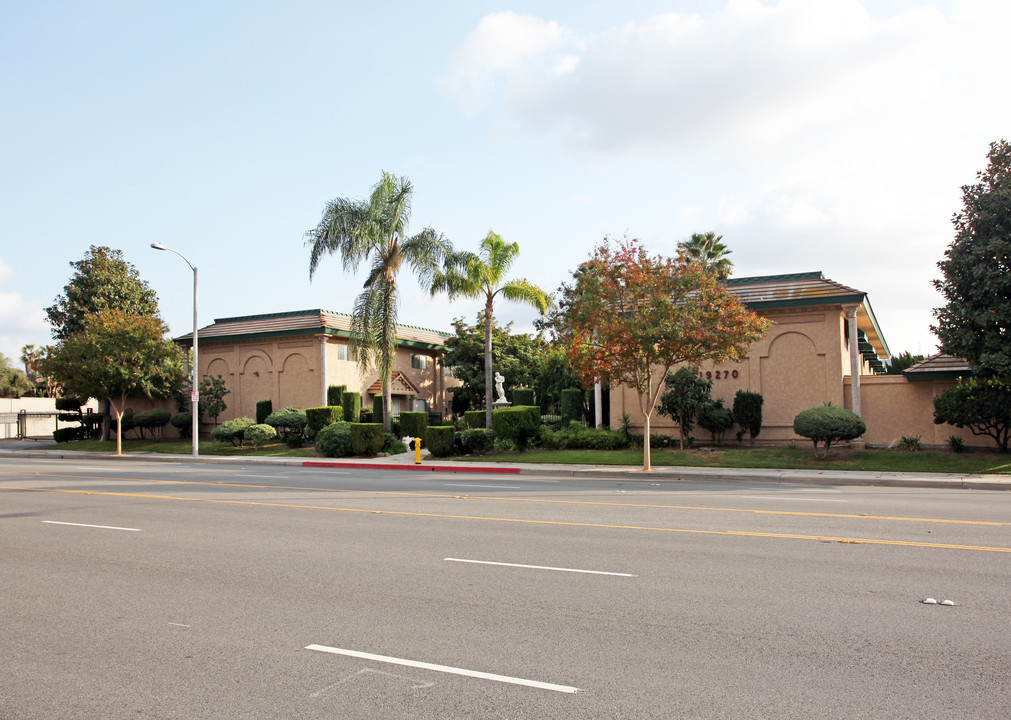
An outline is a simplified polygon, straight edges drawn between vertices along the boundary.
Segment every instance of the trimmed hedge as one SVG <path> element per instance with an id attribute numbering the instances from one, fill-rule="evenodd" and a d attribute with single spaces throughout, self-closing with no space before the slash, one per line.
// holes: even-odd
<path id="1" fill-rule="evenodd" d="M 764 399 L 761 393 L 742 390 L 738 390 L 735 395 L 732 408 L 732 413 L 735 421 L 740 428 L 736 435 L 738 442 L 742 440 L 745 433 L 749 434 L 751 444 L 754 445 L 754 440 L 760 433 L 762 422 L 762 408 Z"/>
<path id="2" fill-rule="evenodd" d="M 572 422 L 569 427 L 563 430 L 556 430 L 546 426 L 541 428 L 540 440 L 543 447 L 553 449 L 576 449 L 615 450 L 628 446 L 628 440 L 623 433 L 604 428 L 588 428 L 577 422 Z"/>
<path id="3" fill-rule="evenodd" d="M 71 428 L 60 428 L 53 431 L 53 438 L 56 443 L 62 443 L 79 440 L 80 428 L 75 427 Z"/>
<path id="4" fill-rule="evenodd" d="M 382 450 L 385 441 L 383 424 L 375 423 L 350 423 L 352 451 L 356 455 L 374 456 Z"/>
<path id="5" fill-rule="evenodd" d="M 421 438 L 423 445 L 427 442 L 426 432 L 428 428 L 428 412 L 402 411 L 399 416 L 400 429 L 402 434 L 414 438 Z"/>
<path id="6" fill-rule="evenodd" d="M 583 397 L 583 390 L 576 388 L 567 388 L 560 391 L 560 412 L 562 419 L 563 425 L 573 420 L 582 421 L 583 417 L 582 401 Z"/>
<path id="7" fill-rule="evenodd" d="M 531 388 L 515 388 L 512 393 L 512 401 L 514 405 L 525 406 L 531 406 L 535 404 L 534 399 L 534 390 Z"/>
<path id="8" fill-rule="evenodd" d="M 278 434 L 274 427 L 264 424 L 255 424 L 244 430 L 244 439 L 252 444 L 254 449 L 258 449 L 259 445 L 271 439 L 276 438 Z"/>
<path id="9" fill-rule="evenodd" d="M 347 390 L 347 385 L 330 385 L 327 390 L 327 406 L 340 406 L 343 393 Z"/>
<path id="10" fill-rule="evenodd" d="M 326 457 L 344 457 L 352 454 L 351 429 L 351 424 L 343 421 L 337 421 L 321 429 L 315 436 L 315 448 L 317 452 Z"/>
<path id="11" fill-rule="evenodd" d="M 464 416 L 467 427 L 473 429 L 486 429 L 486 415 L 485 410 L 468 410 L 470 411 L 465 411 Z"/>
<path id="12" fill-rule="evenodd" d="M 824 442 L 824 452 L 820 457 L 826 457 L 832 442 L 855 439 L 866 431 L 866 425 L 858 415 L 847 409 L 827 405 L 803 410 L 795 416 L 793 427 L 795 433 L 813 440 L 815 455 L 818 455 L 818 442 Z"/>
<path id="13" fill-rule="evenodd" d="M 430 453 L 436 457 L 446 457 L 452 455 L 454 451 L 455 428 L 451 426 L 432 426 L 427 429 L 427 446 Z"/>
<path id="14" fill-rule="evenodd" d="M 135 413 L 133 419 L 134 427 L 140 430 L 141 439 L 144 439 L 144 430 L 151 430 L 152 438 L 154 435 L 154 431 L 162 428 L 170 422 L 171 418 L 171 413 L 167 410 L 156 408 Z"/>
<path id="15" fill-rule="evenodd" d="M 192 413 L 189 411 L 184 411 L 172 416 L 170 421 L 171 425 L 177 429 L 182 438 L 191 438 L 192 434 Z"/>
<path id="16" fill-rule="evenodd" d="M 256 402 L 256 420 L 257 424 L 264 424 L 267 417 L 271 415 L 272 411 L 272 400 L 264 400 Z"/>
<path id="17" fill-rule="evenodd" d="M 228 441 L 234 446 L 242 447 L 243 443 L 245 430 L 250 427 L 256 424 L 254 418 L 244 417 L 240 417 L 225 422 L 215 427 L 211 433 L 211 437 L 215 440 L 222 442 Z"/>
<path id="18" fill-rule="evenodd" d="M 343 419 L 348 422 L 357 423 L 360 417 L 361 405 L 361 393 L 349 391 L 345 391 L 341 397 L 341 403 L 343 410 Z"/>
<path id="19" fill-rule="evenodd" d="M 381 424 L 384 422 L 382 397 L 381 393 L 373 396 L 372 405 L 372 417 L 371 422 Z"/>
<path id="20" fill-rule="evenodd" d="M 274 428 L 282 438 L 286 439 L 289 435 L 296 434 L 300 434 L 306 426 L 307 422 L 307 412 L 288 406 L 272 413 L 265 418 L 264 423 Z"/>
<path id="21" fill-rule="evenodd" d="M 539 408 L 532 406 L 513 406 L 515 407 L 502 408 L 492 411 L 492 427 L 496 438 L 513 442 L 520 452 L 524 451 L 532 438 L 539 437 L 540 425 L 540 413 Z"/>
<path id="22" fill-rule="evenodd" d="M 82 402 L 79 398 L 73 397 L 61 397 L 55 399 L 55 409 L 58 411 L 79 412 L 82 404 Z"/>
<path id="23" fill-rule="evenodd" d="M 336 422 L 344 420 L 343 411 L 342 406 L 327 406 L 312 408 L 306 408 L 305 413 L 306 422 L 305 424 L 307 435 L 313 439 L 324 428 Z"/>
<path id="24" fill-rule="evenodd" d="M 454 442 L 457 446 L 462 454 L 474 454 L 481 455 L 494 449 L 495 441 L 495 436 L 492 430 L 480 428 L 473 428 L 457 433 Z"/>

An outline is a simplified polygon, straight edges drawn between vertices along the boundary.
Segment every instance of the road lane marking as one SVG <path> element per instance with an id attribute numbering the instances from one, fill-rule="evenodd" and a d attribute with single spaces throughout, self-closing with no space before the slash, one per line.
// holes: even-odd
<path id="1" fill-rule="evenodd" d="M 313 510 L 411 517 L 516 523 L 521 524 L 644 531 L 670 533 L 786 539 L 811 540 L 860 544 L 901 546 L 931 549 L 951 549 L 1011 553 L 1011 547 L 994 547 L 865 538 L 722 530 L 707 530 L 565 521 L 535 520 L 530 519 L 487 516 L 476 516 L 355 508 L 220 499 L 105 491 L 76 490 L 53 488 L 34 488 L 15 486 L 0 486 L 0 490 L 4 490 L 136 498 L 258 507 Z"/>
<path id="2" fill-rule="evenodd" d="M 771 496 L 735 496 L 744 499 L 772 500 L 777 501 L 782 500 L 793 501 L 816 502 L 828 502 L 845 503 L 849 500 L 839 499 L 811 498 L 807 497 L 797 498 L 793 497 Z"/>
<path id="3" fill-rule="evenodd" d="M 566 572 L 592 574 L 626 577 L 637 577 L 637 575 L 625 573 L 556 567 L 509 563 L 477 560 L 470 559 L 444 558 L 444 561 L 466 563 L 533 569 Z"/>
<path id="4" fill-rule="evenodd" d="M 590 506 L 720 512 L 766 515 L 908 522 L 998 527 L 1009 527 L 1011 523 L 994 521 L 943 519 L 844 513 L 827 513 L 803 511 L 767 510 L 705 506 L 690 506 L 653 503 L 629 503 L 518 497 L 470 496 L 470 500 L 479 501 Z M 264 490 L 297 490 L 311 492 L 355 494 L 406 497 L 455 499 L 456 496 L 430 492 L 391 491 L 360 489 L 323 488 L 283 485 L 232 483 L 220 481 L 194 481 L 73 475 L 49 473 L 25 473 L 0 471 L 0 476 L 14 476 L 29 479 L 48 478 L 82 480 L 86 479 L 107 481 L 138 482 L 157 484 L 172 484 L 189 487 L 201 485 Z M 7 489 L 39 490 L 38 488 L 1 487 Z"/>
<path id="5" fill-rule="evenodd" d="M 42 523 L 91 528 L 104 529 L 140 532 L 141 529 L 110 526 L 97 525 L 77 523 L 54 521 L 42 521 Z"/>
<path id="6" fill-rule="evenodd" d="M 268 475 L 244 474 L 236 474 L 237 477 L 263 478 L 279 480 L 286 480 L 290 479 L 286 476 Z"/>
<path id="7" fill-rule="evenodd" d="M 448 666 L 381 655 L 314 644 L 304 647 L 304 649 L 403 666 L 433 671 L 530 687 L 571 694 L 578 692 L 578 688 L 569 686 L 470 670 Z"/>
<path id="8" fill-rule="evenodd" d="M 502 489 L 523 489 L 519 486 L 484 485 L 478 484 L 464 484 L 444 483 L 444 486 L 449 487 L 464 487 L 479 488 Z"/>

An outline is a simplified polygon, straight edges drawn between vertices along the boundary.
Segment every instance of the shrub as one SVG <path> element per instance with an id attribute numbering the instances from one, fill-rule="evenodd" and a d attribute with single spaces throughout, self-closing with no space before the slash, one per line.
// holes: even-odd
<path id="1" fill-rule="evenodd" d="M 429 451 L 433 456 L 440 457 L 446 457 L 453 454 L 454 448 L 455 429 L 451 426 L 434 426 L 427 429 L 427 446 Z"/>
<path id="2" fill-rule="evenodd" d="M 921 442 L 921 438 L 918 434 L 917 436 L 902 436 L 899 441 L 898 445 L 899 449 L 907 451 L 915 452 L 920 449 Z"/>
<path id="3" fill-rule="evenodd" d="M 63 443 L 78 440 L 80 433 L 80 428 L 75 427 L 71 428 L 60 428 L 53 431 L 53 438 L 56 443 Z"/>
<path id="4" fill-rule="evenodd" d="M 382 394 L 373 395 L 372 410 L 372 422 L 374 423 L 383 424 L 384 420 L 382 400 Z M 360 422 L 366 422 L 359 417 Z"/>
<path id="5" fill-rule="evenodd" d="M 949 447 L 952 452 L 960 453 L 965 452 L 966 447 L 965 444 L 964 439 L 958 436 L 953 435 L 948 438 Z"/>
<path id="6" fill-rule="evenodd" d="M 71 397 L 61 397 L 55 399 L 55 409 L 58 411 L 75 412 L 79 412 L 82 404 L 82 401 L 78 398 L 70 396 Z"/>
<path id="7" fill-rule="evenodd" d="M 946 423 L 961 428 L 968 427 L 974 435 L 986 435 L 994 440 L 1000 453 L 1006 453 L 1011 435 L 1011 383 L 997 378 L 980 378 L 974 377 L 967 380 L 961 378 L 958 383 L 933 399 L 935 424 Z"/>
<path id="8" fill-rule="evenodd" d="M 192 434 L 192 413 L 188 411 L 184 411 L 173 415 L 170 421 L 171 425 L 178 430 L 182 438 L 191 438 Z"/>
<path id="9" fill-rule="evenodd" d="M 281 409 L 270 414 L 265 418 L 264 423 L 274 428 L 282 439 L 286 439 L 291 434 L 301 434 L 307 423 L 307 412 L 289 406 Z"/>
<path id="10" fill-rule="evenodd" d="M 363 423 L 351 423 L 351 436 L 352 450 L 355 455 L 375 456 L 382 450 L 385 439 L 384 427 L 380 424 L 374 423 L 367 424 Z"/>
<path id="11" fill-rule="evenodd" d="M 346 391 L 342 394 L 341 403 L 343 410 L 343 419 L 348 422 L 357 423 L 359 419 L 361 408 L 361 394 L 357 392 Z"/>
<path id="12" fill-rule="evenodd" d="M 542 446 L 553 449 L 578 449 L 611 450 L 619 449 L 627 446 L 627 438 L 623 433 L 604 428 L 588 428 L 577 422 L 572 422 L 568 428 L 561 430 L 556 430 L 546 426 L 541 428 L 541 442 Z"/>
<path id="13" fill-rule="evenodd" d="M 292 433 L 285 436 L 284 441 L 286 446 L 292 449 L 300 449 L 304 443 L 304 439 L 302 433 Z"/>
<path id="14" fill-rule="evenodd" d="M 531 388 L 515 388 L 512 393 L 512 401 L 514 405 L 531 406 L 535 404 L 534 399 L 534 390 Z"/>
<path id="15" fill-rule="evenodd" d="M 256 402 L 256 420 L 257 424 L 265 424 L 266 418 L 272 414 L 272 400 L 264 400 Z"/>
<path id="16" fill-rule="evenodd" d="M 233 446 L 242 447 L 243 443 L 245 430 L 255 424 L 255 419 L 247 417 L 240 417 L 225 422 L 215 427 L 211 433 L 212 438 L 220 442 L 230 442 Z"/>
<path id="17" fill-rule="evenodd" d="M 255 424 L 244 430 L 244 439 L 253 444 L 254 450 L 258 449 L 261 444 L 277 437 L 278 434 L 274 427 L 264 424 Z"/>
<path id="18" fill-rule="evenodd" d="M 469 410 L 464 413 L 465 422 L 470 429 L 485 429 L 486 421 L 486 414 L 484 410 Z"/>
<path id="19" fill-rule="evenodd" d="M 421 438 L 423 445 L 427 442 L 427 437 L 428 413 L 424 412 L 410 412 L 404 411 L 399 414 L 400 429 L 402 436 L 409 436 L 412 438 Z"/>
<path id="20" fill-rule="evenodd" d="M 812 440 L 815 448 L 815 454 L 818 455 L 818 442 L 824 443 L 824 453 L 820 456 L 826 458 L 830 447 L 833 442 L 852 439 L 861 436 L 866 430 L 866 425 L 856 414 L 849 410 L 842 408 L 826 405 L 805 410 L 798 413 L 794 420 L 793 428 L 795 433 Z"/>
<path id="21" fill-rule="evenodd" d="M 159 430 L 169 423 L 171 419 L 171 415 L 170 411 L 158 408 L 155 408 L 135 413 L 133 419 L 134 426 L 139 429 L 143 439 L 145 430 L 150 430 L 153 438 L 154 436 L 154 430 Z"/>
<path id="22" fill-rule="evenodd" d="M 322 428 L 315 436 L 315 448 L 318 453 L 327 457 L 344 457 L 352 454 L 352 448 L 350 422 L 338 421 Z"/>
<path id="23" fill-rule="evenodd" d="M 390 454 L 399 454 L 407 452 L 407 448 L 401 440 L 391 433 L 384 433 L 384 441 L 383 443 L 382 452 Z"/>
<path id="24" fill-rule="evenodd" d="M 484 454 L 494 449 L 495 441 L 494 431 L 481 428 L 472 428 L 458 433 L 455 438 L 455 442 L 459 447 L 461 454 L 475 454 L 479 455 Z"/>
<path id="25" fill-rule="evenodd" d="M 83 437 L 96 438 L 100 437 L 101 433 L 102 413 L 88 413 L 81 416 L 82 433 Z"/>
<path id="26" fill-rule="evenodd" d="M 513 443 L 520 452 L 524 451 L 532 438 L 539 437 L 540 416 L 539 408 L 527 406 L 513 406 L 515 407 L 501 408 L 493 411 L 492 416 L 493 430 L 496 438 Z"/>
<path id="27" fill-rule="evenodd" d="M 560 412 L 563 424 L 573 420 L 577 420 L 581 421 L 583 418 L 583 390 L 576 388 L 562 389 L 560 395 Z"/>
<path id="28" fill-rule="evenodd" d="M 336 422 L 343 420 L 343 410 L 341 406 L 338 405 L 334 406 L 327 406 L 312 408 L 308 408 L 304 411 L 306 435 L 311 438 L 315 438 L 319 431 L 328 426 Z"/>
<path id="29" fill-rule="evenodd" d="M 721 445 L 725 434 L 734 424 L 734 417 L 730 408 L 724 408 L 722 399 L 718 399 L 713 402 L 705 404 L 700 408 L 697 419 L 700 427 L 710 431 L 714 445 Z"/>
<path id="30" fill-rule="evenodd" d="M 694 370 L 688 367 L 682 367 L 674 373 L 668 373 L 665 379 L 665 384 L 668 389 L 660 396 L 658 411 L 676 422 L 679 428 L 681 450 L 692 446 L 693 438 L 691 434 L 698 416 L 703 407 L 712 403 L 710 395 L 712 381 L 704 379 Z"/>
<path id="31" fill-rule="evenodd" d="M 340 406 L 343 393 L 347 390 L 347 385 L 330 385 L 327 390 L 327 406 Z"/>
<path id="32" fill-rule="evenodd" d="M 739 428 L 737 439 L 739 443 L 745 434 L 748 433 L 752 445 L 760 432 L 762 423 L 762 408 L 764 401 L 763 396 L 757 392 L 738 390 L 735 396 L 732 410 L 733 416 Z"/>

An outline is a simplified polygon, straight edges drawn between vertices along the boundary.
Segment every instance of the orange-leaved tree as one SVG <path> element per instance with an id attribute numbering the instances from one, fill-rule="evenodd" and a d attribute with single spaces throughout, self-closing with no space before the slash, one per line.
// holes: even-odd
<path id="1" fill-rule="evenodd" d="M 667 373 L 677 364 L 697 365 L 708 358 L 716 362 L 743 360 L 749 346 L 766 334 L 770 323 L 756 315 L 728 291 L 718 274 L 683 253 L 674 258 L 649 255 L 638 241 L 626 238 L 619 243 L 606 239 L 573 274 L 573 282 L 561 286 L 559 308 L 551 321 L 559 341 L 566 349 L 576 372 L 588 383 L 598 378 L 605 383 L 627 385 L 636 392 L 644 423 L 643 471 L 650 471 L 650 422 Z"/>

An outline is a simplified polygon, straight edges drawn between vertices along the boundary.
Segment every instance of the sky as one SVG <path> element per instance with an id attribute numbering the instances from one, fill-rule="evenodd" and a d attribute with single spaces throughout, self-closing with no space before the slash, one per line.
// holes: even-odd
<path id="1" fill-rule="evenodd" d="M 409 177 L 415 187 L 411 233 L 431 226 L 461 249 L 475 250 L 490 228 L 521 248 L 510 274 L 554 292 L 605 236 L 638 238 L 650 252 L 669 255 L 694 232 L 715 231 L 730 249 L 736 277 L 815 271 L 867 294 L 891 352 L 934 353 L 932 309 L 944 303 L 932 286 L 961 204 L 961 191 L 985 166 L 989 142 L 1010 137 L 1011 101 L 1005 70 L 1011 6 L 1006 0 L 751 0 L 486 2 L 482 0 L 366 3 L 255 0 L 157 3 L 142 0 L 0 3 L 0 353 L 17 360 L 24 345 L 52 343 L 44 308 L 52 305 L 91 245 L 118 248 L 158 294 L 161 313 L 175 336 L 192 330 L 192 273 L 180 257 L 150 249 L 151 242 L 174 248 L 199 269 L 199 325 L 219 318 L 317 308 L 349 313 L 365 277 L 344 272 L 337 257 L 324 260 L 311 282 L 305 237 L 332 198 L 365 199 L 383 171 Z M 404 270 L 399 322 L 448 331 L 457 316 L 473 321 L 482 303 L 431 296 Z M 518 331 L 531 331 L 536 310 L 500 300 L 495 315 Z"/>

